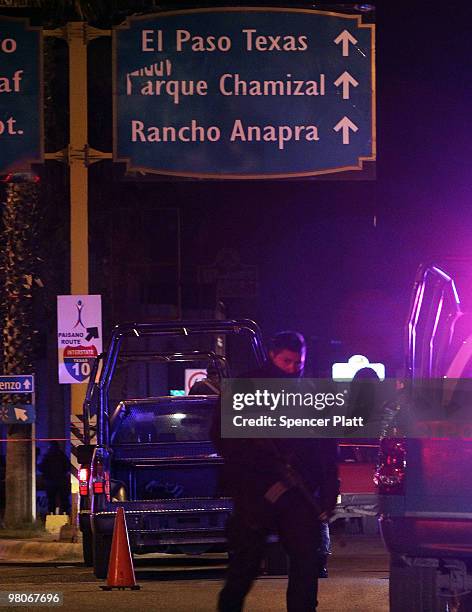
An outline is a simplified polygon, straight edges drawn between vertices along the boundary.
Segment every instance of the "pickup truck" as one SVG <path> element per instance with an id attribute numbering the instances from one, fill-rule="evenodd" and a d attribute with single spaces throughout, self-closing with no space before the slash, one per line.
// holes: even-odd
<path id="1" fill-rule="evenodd" d="M 390 612 L 408 612 L 471 611 L 472 604 L 472 439 L 468 437 L 408 437 L 393 427 L 390 434 L 381 439 L 379 462 L 375 477 L 378 488 L 381 532 L 391 556 L 390 571 Z M 406 356 L 407 382 L 421 385 L 423 380 L 437 379 L 448 390 L 460 380 L 471 376 L 472 356 L 472 327 L 470 315 L 462 312 L 457 290 L 451 276 L 437 266 L 424 265 L 419 268 L 415 281 L 406 328 Z M 413 403 L 412 397 L 402 399 Z"/>
<path id="2" fill-rule="evenodd" d="M 131 549 L 134 554 L 153 552 L 190 553 L 225 551 L 225 523 L 232 509 L 232 501 L 221 491 L 219 474 L 223 460 L 212 447 L 209 432 L 214 412 L 218 408 L 216 396 L 168 396 L 170 385 L 182 383 L 184 366 L 203 368 L 210 364 L 216 367 L 224 378 L 262 363 L 267 358 L 259 329 L 252 321 L 242 320 L 118 325 L 113 332 L 109 348 L 94 364 L 84 404 L 84 431 L 86 444 L 79 449 L 79 495 L 80 499 L 79 524 L 82 534 L 84 563 L 93 567 L 96 577 L 106 577 L 115 514 L 119 505 L 125 509 Z M 372 479 L 378 447 L 365 441 L 345 440 L 339 444 L 339 461 L 341 492 L 333 519 L 354 519 L 365 526 L 376 522 L 376 495 Z M 269 553 L 268 572 L 285 573 L 285 556 L 273 549 Z M 239 357 L 240 363 L 230 367 L 220 348 L 227 346 L 232 355 Z M 91 444 L 93 419 L 96 419 L 96 444 Z"/>
<path id="3" fill-rule="evenodd" d="M 106 578 L 115 516 L 119 506 L 124 507 L 132 554 L 155 552 L 178 553 L 199 553 L 225 550 L 225 523 L 232 509 L 231 501 L 220 489 L 219 471 L 223 461 L 215 452 L 210 441 L 209 432 L 215 409 L 219 409 L 217 396 L 168 396 L 169 385 L 183 380 L 183 363 L 190 361 L 195 368 L 211 364 L 227 376 L 230 372 L 225 359 L 215 351 L 230 342 L 242 341 L 252 365 L 261 365 L 265 358 L 260 330 L 251 320 L 216 321 L 141 323 L 123 324 L 115 327 L 107 353 L 97 362 L 92 374 L 84 406 L 85 430 L 89 428 L 89 418 L 96 415 L 96 445 L 87 445 L 81 449 L 79 460 L 82 464 L 79 480 L 80 511 L 79 523 L 83 538 L 84 559 L 87 564 L 92 564 L 97 578 Z"/>

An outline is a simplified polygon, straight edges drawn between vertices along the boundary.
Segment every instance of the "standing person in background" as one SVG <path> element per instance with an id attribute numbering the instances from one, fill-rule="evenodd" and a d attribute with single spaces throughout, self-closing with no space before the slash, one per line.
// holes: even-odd
<path id="1" fill-rule="evenodd" d="M 243 608 L 244 600 L 260 570 L 261 562 L 264 558 L 267 536 L 270 531 L 276 530 L 289 559 L 289 576 L 287 592 L 287 612 L 314 612 L 317 604 L 317 586 L 321 565 L 319 553 L 322 539 L 322 523 L 327 521 L 335 506 L 338 489 L 335 440 L 325 439 L 222 439 L 215 436 L 215 445 L 225 460 L 226 477 L 234 502 L 234 512 L 228 524 L 229 547 L 231 552 L 226 582 L 219 596 L 218 608 L 220 612 L 240 612 Z M 303 376 L 306 348 L 303 336 L 297 332 L 287 331 L 275 335 L 269 350 L 270 360 L 259 369 L 247 374 L 243 378 L 273 379 L 296 378 Z"/>
<path id="2" fill-rule="evenodd" d="M 50 444 L 48 449 L 38 466 L 39 471 L 42 473 L 48 500 L 48 513 L 55 513 L 57 507 L 59 507 L 60 513 L 70 514 L 70 462 L 62 450 L 61 450 L 57 441 L 53 440 Z"/>
<path id="3" fill-rule="evenodd" d="M 379 376 L 373 368 L 365 367 L 357 371 L 352 379 L 350 387 L 349 408 L 348 416 L 351 418 L 363 418 L 363 427 L 358 429 L 363 438 L 377 438 L 382 428 L 382 424 L 384 413 L 377 395 L 378 390 Z"/>

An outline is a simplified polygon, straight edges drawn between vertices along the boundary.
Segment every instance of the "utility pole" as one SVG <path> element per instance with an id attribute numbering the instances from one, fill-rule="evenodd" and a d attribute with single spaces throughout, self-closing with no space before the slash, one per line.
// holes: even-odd
<path id="1" fill-rule="evenodd" d="M 89 250 L 88 227 L 88 166 L 92 163 L 105 159 L 110 159 L 112 154 L 98 151 L 88 146 L 88 103 L 87 80 L 87 45 L 94 38 L 111 35 L 111 31 L 94 28 L 82 21 L 68 22 L 65 27 L 50 31 L 45 31 L 45 35 L 63 38 L 67 41 L 69 48 L 69 126 L 70 139 L 68 148 L 64 151 L 45 154 L 46 159 L 53 159 L 67 162 L 70 170 L 70 284 L 72 295 L 87 295 L 89 291 Z M 81 413 L 86 390 L 86 383 L 76 383 L 71 386 L 71 420 Z M 77 461 L 72 447 L 71 461 L 72 465 L 71 476 L 72 493 L 78 495 Z"/>

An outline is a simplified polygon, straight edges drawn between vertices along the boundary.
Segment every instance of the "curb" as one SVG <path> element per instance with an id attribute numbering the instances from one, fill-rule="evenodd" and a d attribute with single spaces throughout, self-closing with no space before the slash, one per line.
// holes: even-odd
<path id="1" fill-rule="evenodd" d="M 82 545 L 77 543 L 22 540 L 14 540 L 0 539 L 0 561 L 13 561 L 24 562 L 28 561 L 32 562 L 39 561 L 58 561 L 79 562 L 83 560 L 82 555 Z"/>
<path id="2" fill-rule="evenodd" d="M 77 543 L 41 540 L 26 540 L 0 539 L 0 563 L 5 561 L 12 562 L 53 562 L 57 561 L 68 562 L 83 562 L 82 543 Z M 358 555 L 377 556 L 387 556 L 388 554 L 380 538 L 367 536 L 353 537 L 334 536 L 332 542 L 333 554 L 339 557 Z"/>

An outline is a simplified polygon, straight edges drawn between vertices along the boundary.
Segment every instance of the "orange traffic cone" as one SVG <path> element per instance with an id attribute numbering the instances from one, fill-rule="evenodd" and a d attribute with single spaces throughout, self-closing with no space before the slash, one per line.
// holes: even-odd
<path id="1" fill-rule="evenodd" d="M 125 590 L 127 588 L 134 590 L 140 589 L 140 586 L 136 584 L 135 576 L 129 542 L 124 510 L 123 507 L 119 507 L 117 513 L 115 521 L 113 535 L 107 579 L 107 585 L 100 587 L 105 590 L 110 590 L 114 588 Z"/>

